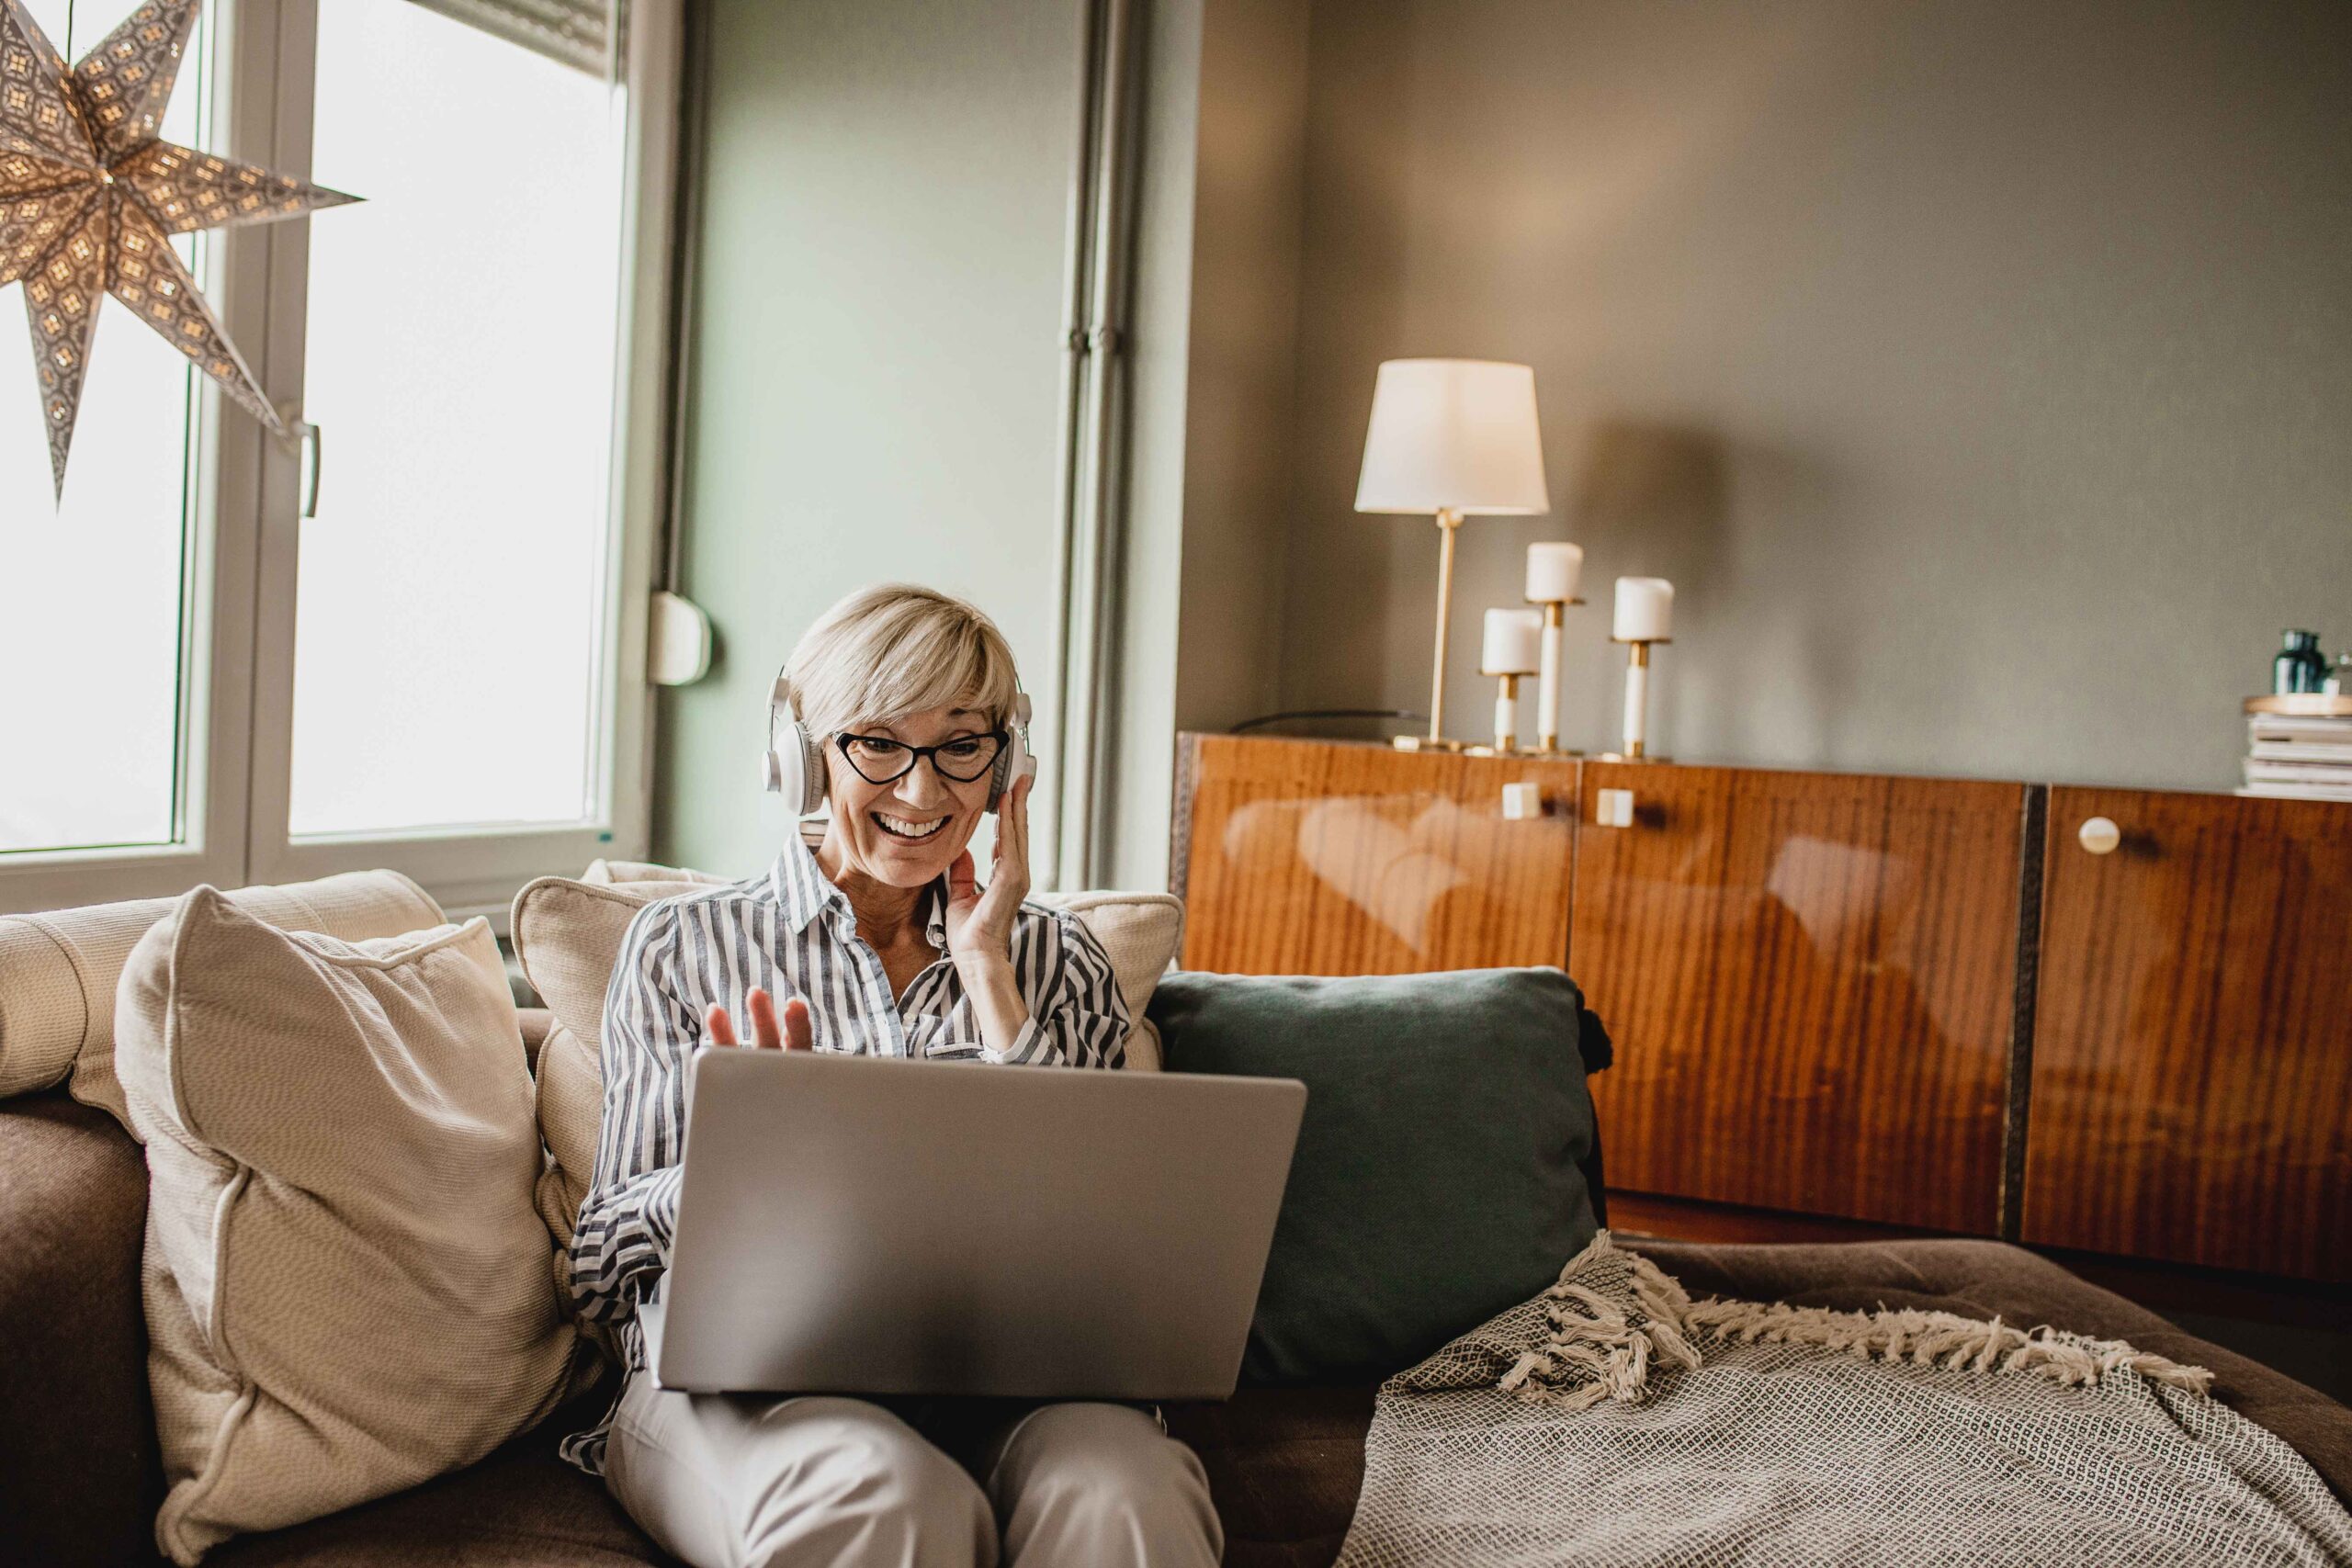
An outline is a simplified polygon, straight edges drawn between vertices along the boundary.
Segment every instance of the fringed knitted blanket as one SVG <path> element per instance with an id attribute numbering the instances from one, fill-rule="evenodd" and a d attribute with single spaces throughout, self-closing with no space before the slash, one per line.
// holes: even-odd
<path id="1" fill-rule="evenodd" d="M 2352 1564 L 2352 1519 L 2306 1462 L 2281 1441 L 2207 1395 L 2211 1374 L 2114 1343 L 1917 1311 L 1852 1313 L 1713 1300 L 1696 1303 L 1654 1264 L 1615 1247 L 1605 1232 L 1566 1267 L 1557 1284 L 1384 1384 L 1367 1440 L 1364 1486 L 1339 1568 L 1533 1568 L 1537 1565 L 1883 1564 Z"/>

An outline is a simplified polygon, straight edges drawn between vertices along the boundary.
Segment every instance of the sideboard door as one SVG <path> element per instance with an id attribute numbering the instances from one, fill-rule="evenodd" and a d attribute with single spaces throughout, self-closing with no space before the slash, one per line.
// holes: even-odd
<path id="1" fill-rule="evenodd" d="M 2023 1217 L 2024 1237 L 2033 1243 L 2335 1280 L 2352 1280 L 2352 805 L 2105 789 L 2054 788 L 2051 795 Z M 2103 854 L 2085 846 L 2084 823 L 2112 822 L 2120 841 Z"/>
<path id="2" fill-rule="evenodd" d="M 1188 914 L 1182 962 L 1192 969 L 1255 974 L 1365 975 L 1501 965 L 1561 964 L 1566 954 L 1576 763 L 1460 755 L 1402 753 L 1385 746 L 1186 734 L 1182 739 L 1177 863 Z M 1503 791 L 1508 784 L 1534 784 L 1532 815 L 1507 816 Z"/>
<path id="3" fill-rule="evenodd" d="M 1592 1080 L 1614 1189 L 1987 1235 L 1997 1232 L 2015 980 L 2025 786 L 2007 784 L 1597 762 L 1584 766 L 1570 968 L 1616 1041 L 1615 1067 Z M 1632 793 L 1630 824 L 1600 825 L 1616 818 L 1609 790 Z"/>

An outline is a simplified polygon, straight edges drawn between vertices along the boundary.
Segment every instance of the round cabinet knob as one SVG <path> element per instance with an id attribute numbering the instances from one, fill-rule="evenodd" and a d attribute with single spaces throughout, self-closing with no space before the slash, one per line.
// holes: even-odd
<path id="1" fill-rule="evenodd" d="M 2077 837 L 2082 847 L 2091 854 L 2103 855 L 2112 852 L 2120 846 L 2122 837 L 2120 830 L 2115 822 L 2106 817 L 2094 817 L 2084 821 L 2079 828 Z"/>

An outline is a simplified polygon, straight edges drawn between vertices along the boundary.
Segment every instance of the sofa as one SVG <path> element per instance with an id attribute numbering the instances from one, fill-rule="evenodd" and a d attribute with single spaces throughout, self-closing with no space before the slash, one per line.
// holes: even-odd
<path id="1" fill-rule="evenodd" d="M 112 1117 L 52 1089 L 0 1100 L 0 1563 L 62 1568 L 156 1568 L 153 1522 L 162 1493 L 140 1292 L 147 1186 L 143 1151 Z M 2352 1411 L 2265 1367 L 2193 1337 L 2029 1251 L 1984 1240 L 1928 1240 L 1860 1245 L 1730 1246 L 1646 1240 L 1636 1245 L 1698 1294 L 1714 1293 L 1836 1307 L 1914 1306 L 2015 1322 L 2049 1322 L 2211 1369 L 2215 1394 L 2300 1450 L 2340 1496 L 2352 1497 Z M 415 1488 L 306 1524 L 229 1540 L 205 1560 L 222 1568 L 339 1568 L 403 1564 L 527 1568 L 665 1562 L 597 1483 L 556 1458 L 557 1438 L 594 1418 L 610 1396 L 609 1384 L 592 1388 L 482 1461 Z M 1228 1536 L 1227 1562 L 1244 1567 L 1310 1568 L 1334 1560 L 1354 1508 L 1376 1384 L 1245 1389 L 1228 1403 L 1170 1406 L 1169 1427 L 1201 1452 Z M 523 1009 L 521 1035 L 535 1067 L 556 1025 L 548 1011 Z"/>

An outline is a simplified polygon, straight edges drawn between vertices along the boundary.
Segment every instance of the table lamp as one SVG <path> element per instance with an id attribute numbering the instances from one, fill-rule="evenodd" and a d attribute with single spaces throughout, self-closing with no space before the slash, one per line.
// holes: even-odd
<path id="1" fill-rule="evenodd" d="M 1442 536 L 1429 734 L 1396 738 L 1399 749 L 1456 750 L 1464 747 L 1442 734 L 1454 535 L 1464 516 L 1548 513 L 1532 369 L 1525 365 L 1461 359 L 1404 359 L 1383 362 L 1378 370 L 1354 510 L 1363 513 L 1434 513 Z"/>

